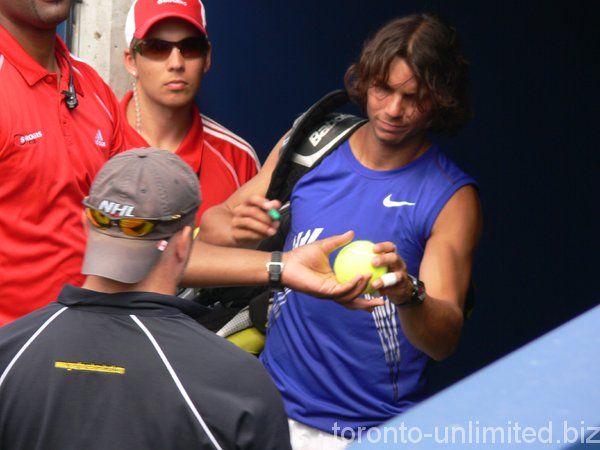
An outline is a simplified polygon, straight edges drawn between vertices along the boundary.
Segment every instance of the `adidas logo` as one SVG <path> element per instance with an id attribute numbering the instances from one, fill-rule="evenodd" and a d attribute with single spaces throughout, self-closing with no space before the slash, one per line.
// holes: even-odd
<path id="1" fill-rule="evenodd" d="M 99 147 L 105 148 L 106 147 L 106 143 L 101 132 L 101 130 L 98 130 L 95 137 L 95 144 Z"/>

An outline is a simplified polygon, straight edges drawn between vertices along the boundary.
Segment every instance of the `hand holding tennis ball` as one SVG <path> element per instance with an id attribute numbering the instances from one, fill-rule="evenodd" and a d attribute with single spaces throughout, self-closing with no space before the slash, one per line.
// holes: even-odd
<path id="1" fill-rule="evenodd" d="M 358 240 L 350 243 L 343 247 L 335 259 L 333 269 L 336 275 L 336 279 L 340 284 L 351 280 L 357 275 L 366 274 L 370 272 L 372 275 L 367 286 L 363 292 L 369 294 L 374 293 L 375 289 L 370 285 L 373 281 L 388 272 L 388 266 L 376 267 L 371 264 L 372 259 L 378 254 L 373 252 L 374 243 L 366 240 Z"/>

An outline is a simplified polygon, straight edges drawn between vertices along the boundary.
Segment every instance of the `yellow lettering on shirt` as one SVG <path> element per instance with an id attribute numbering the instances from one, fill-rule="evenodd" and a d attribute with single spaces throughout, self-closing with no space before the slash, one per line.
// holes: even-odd
<path id="1" fill-rule="evenodd" d="M 126 370 L 122 367 L 111 365 L 107 365 L 93 364 L 77 362 L 71 362 L 55 361 L 55 367 L 61 369 L 65 369 L 69 371 L 86 371 L 117 374 L 124 375 Z"/>

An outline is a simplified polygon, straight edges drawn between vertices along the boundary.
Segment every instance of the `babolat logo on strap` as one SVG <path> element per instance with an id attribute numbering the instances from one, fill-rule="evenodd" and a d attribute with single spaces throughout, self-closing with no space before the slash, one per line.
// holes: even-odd
<path id="1" fill-rule="evenodd" d="M 133 210 L 134 212 L 134 206 L 130 205 L 124 205 L 114 202 L 106 200 L 103 200 L 98 207 L 98 210 L 105 213 L 110 216 L 115 217 L 134 217 Z"/>
<path id="2" fill-rule="evenodd" d="M 327 135 L 336 124 L 342 121 L 350 115 L 339 114 L 334 116 L 329 120 L 325 122 L 322 126 L 310 135 L 309 140 L 311 144 L 315 147 L 319 144 L 322 138 Z"/>

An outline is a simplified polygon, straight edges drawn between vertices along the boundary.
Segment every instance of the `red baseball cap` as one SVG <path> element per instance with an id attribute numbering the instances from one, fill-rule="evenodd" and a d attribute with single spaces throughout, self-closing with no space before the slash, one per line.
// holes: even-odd
<path id="1" fill-rule="evenodd" d="M 159 21 L 168 18 L 179 18 L 187 21 L 196 27 L 203 34 L 207 37 L 205 8 L 200 0 L 135 0 L 130 9 L 127 16 L 125 30 L 125 36 L 128 47 L 133 38 L 142 39 L 151 27 Z"/>

